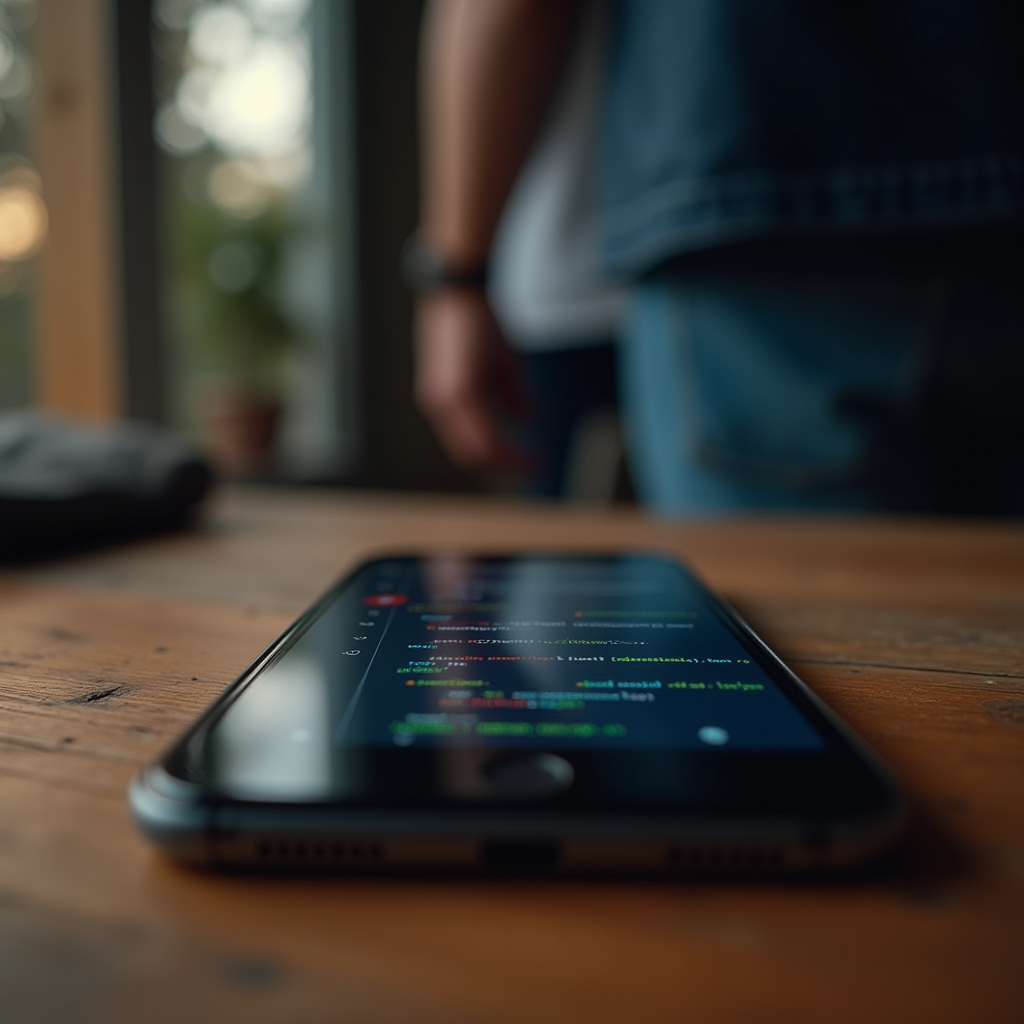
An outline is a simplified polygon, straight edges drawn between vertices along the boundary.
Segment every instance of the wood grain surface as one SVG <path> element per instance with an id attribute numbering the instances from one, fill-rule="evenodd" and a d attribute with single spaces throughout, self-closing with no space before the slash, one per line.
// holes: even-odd
<path id="1" fill-rule="evenodd" d="M 1024 1021 L 1024 528 L 1016 524 L 786 518 L 670 523 L 633 514 L 416 496 L 237 490 L 221 495 L 198 530 L 4 572 L 0 586 L 0 1017 L 4 1024 L 41 1021 L 534 1022 L 1005 1022 Z M 894 768 L 909 792 L 912 822 L 905 854 L 883 874 L 846 883 L 457 882 L 227 877 L 185 870 L 162 860 L 132 828 L 124 796 L 129 777 L 170 742 L 240 670 L 336 577 L 368 553 L 426 548 L 606 550 L 624 546 L 666 550 L 688 559 Z"/>

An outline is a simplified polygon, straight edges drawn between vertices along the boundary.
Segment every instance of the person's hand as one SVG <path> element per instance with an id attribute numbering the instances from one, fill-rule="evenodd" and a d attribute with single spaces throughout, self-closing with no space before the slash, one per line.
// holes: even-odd
<path id="1" fill-rule="evenodd" d="M 415 331 L 417 355 L 415 393 L 418 406 L 433 427 L 446 452 L 455 463 L 469 470 L 523 470 L 526 466 L 527 458 L 510 443 L 502 426 L 511 418 L 523 418 L 527 411 L 518 362 L 501 333 L 482 290 L 474 288 L 448 288 L 423 295 L 418 301 Z"/>

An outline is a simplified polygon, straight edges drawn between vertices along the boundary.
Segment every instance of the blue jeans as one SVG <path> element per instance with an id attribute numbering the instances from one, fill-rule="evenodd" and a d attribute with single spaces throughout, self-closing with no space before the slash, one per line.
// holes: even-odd
<path id="1" fill-rule="evenodd" d="M 620 357 L 622 397 L 632 476 L 640 500 L 654 511 L 676 515 L 762 510 L 905 510 L 1024 514 L 1024 423 L 1019 413 L 1024 325 L 1017 286 L 973 289 L 936 278 L 901 281 L 776 275 L 666 275 L 637 283 L 623 333 Z"/>
<path id="2" fill-rule="evenodd" d="M 616 408 L 616 350 L 612 339 L 599 339 L 588 345 L 565 349 L 520 353 L 524 381 L 531 407 L 529 419 L 523 430 L 522 440 L 534 461 L 534 471 L 527 485 L 527 493 L 535 497 L 560 498 L 564 492 L 567 455 L 575 430 L 583 418 L 597 411 Z"/>

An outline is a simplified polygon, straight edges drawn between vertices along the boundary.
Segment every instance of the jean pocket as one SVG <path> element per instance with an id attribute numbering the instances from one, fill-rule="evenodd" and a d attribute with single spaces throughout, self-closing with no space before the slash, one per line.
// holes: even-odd
<path id="1" fill-rule="evenodd" d="M 856 482 L 864 476 L 869 449 L 893 411 L 913 392 L 928 346 L 928 289 L 920 287 L 770 280 L 729 285 L 690 283 L 677 291 L 682 306 L 687 425 L 694 460 L 709 469 L 799 492 Z"/>

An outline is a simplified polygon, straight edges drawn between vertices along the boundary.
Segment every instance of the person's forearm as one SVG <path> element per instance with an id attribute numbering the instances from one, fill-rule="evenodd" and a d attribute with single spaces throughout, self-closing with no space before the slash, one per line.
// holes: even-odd
<path id="1" fill-rule="evenodd" d="M 421 109 L 423 180 L 421 230 L 454 266 L 475 266 L 486 258 L 503 205 L 538 126 L 557 76 L 579 7 L 579 0 L 432 0 L 423 37 Z"/>

